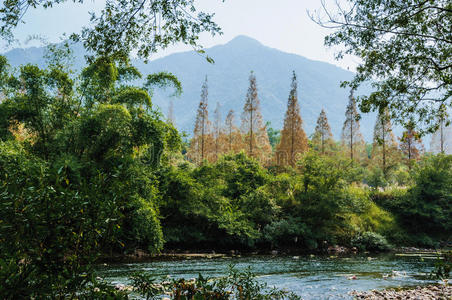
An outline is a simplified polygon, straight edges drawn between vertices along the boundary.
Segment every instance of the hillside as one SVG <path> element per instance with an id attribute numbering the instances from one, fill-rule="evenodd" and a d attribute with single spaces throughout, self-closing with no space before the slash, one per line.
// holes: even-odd
<path id="1" fill-rule="evenodd" d="M 182 81 L 184 93 L 180 98 L 174 100 L 175 105 L 176 124 L 183 130 L 191 131 L 193 127 L 194 117 L 199 100 L 202 82 L 207 74 L 209 83 L 209 97 L 210 111 L 213 112 L 217 101 L 222 105 L 222 110 L 224 117 L 230 108 L 235 111 L 237 120 L 241 113 L 248 86 L 248 76 L 252 69 L 256 74 L 263 117 L 266 121 L 270 121 L 273 128 L 281 128 L 284 116 L 290 86 L 292 70 L 297 73 L 299 85 L 299 97 L 304 127 L 308 135 L 313 133 L 318 115 L 323 107 L 326 110 L 334 136 L 340 137 L 349 91 L 339 87 L 340 82 L 351 78 L 353 73 L 327 63 L 310 60 L 298 55 L 287 53 L 267 47 L 255 40 L 244 36 L 239 36 L 226 44 L 213 47 L 206 51 L 208 55 L 214 58 L 216 64 L 210 64 L 201 56 L 193 52 L 178 53 L 154 61 L 146 65 L 142 63 L 138 64 L 139 68 L 145 73 L 167 70 L 174 73 Z M 363 116 L 362 129 L 366 139 L 371 140 L 375 116 Z M 161 93 L 156 93 L 154 101 L 166 114 L 168 105 L 168 98 Z"/>

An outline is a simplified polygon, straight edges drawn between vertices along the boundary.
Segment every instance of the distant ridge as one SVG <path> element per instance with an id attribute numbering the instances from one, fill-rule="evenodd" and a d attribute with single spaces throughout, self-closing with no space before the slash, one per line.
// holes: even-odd
<path id="1" fill-rule="evenodd" d="M 266 46 L 256 40 L 241 34 L 225 44 L 206 49 L 206 53 L 215 60 L 214 64 L 208 63 L 204 57 L 192 51 L 177 53 L 152 61 L 147 64 L 137 60 L 133 62 L 143 74 L 147 74 L 160 71 L 168 71 L 174 73 L 183 84 L 183 93 L 181 97 L 174 100 L 174 113 L 177 127 L 191 134 L 193 127 L 195 114 L 200 96 L 201 84 L 207 74 L 209 83 L 209 109 L 212 113 L 217 101 L 221 104 L 223 118 L 231 108 L 235 111 L 238 127 L 248 84 L 249 71 L 253 70 L 256 74 L 263 117 L 266 121 L 270 121 L 272 127 L 279 129 L 282 125 L 289 91 L 291 74 L 294 69 L 297 74 L 299 86 L 299 97 L 305 130 L 309 136 L 313 133 L 318 115 L 323 107 L 326 111 L 333 133 L 337 139 L 340 137 L 349 91 L 339 87 L 340 81 L 352 79 L 353 73 L 328 63 L 308 59 L 299 55 L 287 53 Z M 45 63 L 42 57 L 44 52 L 43 48 L 32 47 L 24 49 L 14 49 L 5 53 L 12 66 L 28 63 L 32 63 L 43 67 Z M 371 141 L 375 118 L 375 114 L 363 115 L 361 122 L 362 131 L 367 141 Z M 168 110 L 170 92 L 156 91 L 152 102 L 159 107 L 164 115 Z M 76 58 L 74 69 L 81 69 L 84 64 L 84 49 L 78 44 L 74 50 Z"/>

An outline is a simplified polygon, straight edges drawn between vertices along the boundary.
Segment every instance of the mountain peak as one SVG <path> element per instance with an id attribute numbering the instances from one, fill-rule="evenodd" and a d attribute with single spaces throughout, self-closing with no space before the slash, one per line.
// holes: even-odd
<path id="1" fill-rule="evenodd" d="M 233 47 L 248 46 L 262 46 L 262 44 L 257 40 L 247 36 L 243 35 L 238 35 L 226 44 L 226 45 L 235 46 Z"/>

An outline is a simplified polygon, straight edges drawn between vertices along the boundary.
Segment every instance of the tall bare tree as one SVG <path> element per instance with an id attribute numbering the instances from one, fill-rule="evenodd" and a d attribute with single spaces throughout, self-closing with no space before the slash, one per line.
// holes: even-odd
<path id="1" fill-rule="evenodd" d="M 391 120 L 388 109 L 383 109 L 385 110 L 379 112 L 375 126 L 374 131 L 373 145 L 372 152 L 372 159 L 381 159 L 383 173 L 386 177 L 389 166 L 395 164 L 396 160 L 393 156 L 397 155 L 398 147 L 395 137 L 392 131 L 392 127 Z"/>
<path id="2" fill-rule="evenodd" d="M 206 76 L 205 80 L 202 86 L 201 95 L 201 99 L 198 107 L 193 136 L 190 147 L 189 156 L 194 162 L 198 164 L 202 164 L 207 157 L 209 151 L 211 140 L 211 124 L 208 118 L 208 81 Z"/>
<path id="3" fill-rule="evenodd" d="M 424 147 L 422 143 L 422 140 L 419 134 L 414 129 L 414 123 L 408 123 L 408 124 L 400 139 L 400 148 L 402 152 L 407 160 L 409 168 L 411 169 L 412 161 L 418 160 L 424 152 Z"/>
<path id="4" fill-rule="evenodd" d="M 330 145 L 330 146 L 334 143 L 333 138 L 326 114 L 324 110 L 325 109 L 322 109 L 317 121 L 317 126 L 316 124 L 315 132 L 313 138 L 313 143 L 319 148 L 320 148 L 321 153 L 324 154 L 325 152 L 326 146 Z"/>
<path id="5" fill-rule="evenodd" d="M 222 151 L 221 142 L 222 134 L 221 113 L 221 106 L 218 101 L 214 112 L 213 134 L 214 144 L 214 148 L 215 160 L 218 159 L 218 158 Z"/>
<path id="6" fill-rule="evenodd" d="M 242 136 L 240 132 L 235 124 L 235 118 L 234 111 L 230 110 L 227 115 L 225 121 L 225 127 L 223 133 L 225 136 L 224 141 L 225 139 L 225 152 L 235 152 L 239 151 L 239 149 L 243 148 L 242 141 Z"/>
<path id="7" fill-rule="evenodd" d="M 430 146 L 430 150 L 435 153 L 439 153 L 452 154 L 452 127 L 446 119 L 445 117 L 441 117 L 439 123 L 438 129 L 433 133 Z"/>
<path id="8" fill-rule="evenodd" d="M 258 93 L 256 79 L 254 72 L 251 72 L 249 79 L 249 86 L 243 111 L 241 128 L 244 135 L 245 145 L 246 143 L 245 150 L 249 156 L 253 157 L 262 162 L 266 162 L 269 161 L 271 154 L 271 148 L 265 126 L 264 127 L 262 116 L 260 110 L 260 102 L 258 97 Z"/>
<path id="9" fill-rule="evenodd" d="M 356 102 L 354 97 L 353 90 L 351 90 L 349 98 L 349 102 L 347 106 L 346 113 L 345 112 L 346 119 L 343 126 L 342 133 L 342 143 L 349 148 L 350 158 L 353 162 L 357 148 L 364 144 L 364 140 L 360 131 L 359 117 L 360 117 L 356 107 Z"/>
<path id="10" fill-rule="evenodd" d="M 175 121 L 174 108 L 174 104 L 172 99 L 170 99 L 168 111 L 168 118 L 167 116 L 168 122 L 169 122 L 174 125 L 175 125 Z"/>
<path id="11" fill-rule="evenodd" d="M 303 129 L 303 124 L 300 112 L 300 107 L 298 101 L 298 87 L 296 74 L 293 72 L 291 87 L 288 100 L 283 129 L 281 132 L 281 139 L 276 151 L 277 163 L 282 165 L 287 164 L 295 166 L 297 153 L 298 154 L 302 153 L 308 150 L 308 146 L 307 137 Z"/>

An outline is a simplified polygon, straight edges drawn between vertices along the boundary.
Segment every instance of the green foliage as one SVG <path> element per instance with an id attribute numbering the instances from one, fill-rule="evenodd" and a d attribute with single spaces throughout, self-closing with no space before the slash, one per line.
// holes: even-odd
<path id="1" fill-rule="evenodd" d="M 394 119 L 400 123 L 407 125 L 413 119 L 418 120 L 417 126 L 432 131 L 438 128 L 438 119 L 447 115 L 446 108 L 451 108 L 451 67 L 450 63 L 451 47 L 451 36 L 447 34 L 452 22 L 451 13 L 451 4 L 449 0 L 400 0 L 382 1 L 378 0 L 360 1 L 349 0 L 337 5 L 340 13 L 331 12 L 325 5 L 325 11 L 315 20 L 320 24 L 337 30 L 325 38 L 325 45 L 341 45 L 346 48 L 337 55 L 341 59 L 346 53 L 360 57 L 362 62 L 357 68 L 357 72 L 352 81 L 343 84 L 354 88 L 367 83 L 372 84 L 374 92 L 359 98 L 361 110 L 366 111 L 389 108 Z"/>
<path id="2" fill-rule="evenodd" d="M 201 54 L 205 53 L 199 45 L 198 37 L 201 33 L 206 32 L 214 35 L 221 32 L 219 27 L 213 20 L 213 15 L 197 10 L 193 0 L 178 0 L 174 1 L 161 0 L 150 2 L 126 1 L 113 1 L 106 3 L 100 13 L 91 15 L 91 26 L 84 27 L 80 34 L 74 33 L 70 36 L 73 41 L 82 41 L 86 49 L 98 56 L 110 55 L 115 57 L 127 55 L 136 50 L 139 57 L 147 59 L 150 55 L 175 43 L 180 42 L 192 46 Z M 22 3 L 17 0 L 13 0 L 4 3 L 0 12 L 1 27 L 0 38 L 11 43 L 14 41 L 14 29 L 24 22 L 27 11 L 35 9 L 49 9 L 65 1 L 53 0 L 42 2 L 28 2 Z M 208 62 L 213 62 L 213 58 L 207 57 Z"/>
<path id="3" fill-rule="evenodd" d="M 80 286 L 86 285 L 91 279 L 82 273 L 91 272 L 91 265 L 98 253 L 99 245 L 108 240 L 115 231 L 115 222 L 104 221 L 111 217 L 113 221 L 118 214 L 114 198 L 94 194 L 84 183 L 84 179 L 77 181 L 77 168 L 72 169 L 75 163 L 64 164 L 64 160 L 60 160 L 52 166 L 42 159 L 31 156 L 17 142 L 0 142 L 0 194 L 2 195 L 0 236 L 1 244 L 1 260 L 9 266 L 2 270 L 3 283 L 7 284 L 3 296 L 17 295 L 17 290 L 21 290 L 25 298 L 47 295 L 51 297 L 76 292 Z M 92 181 L 89 187 L 95 191 L 99 189 L 100 181 Z"/>
<path id="4" fill-rule="evenodd" d="M 446 280 L 450 278 L 450 274 L 452 269 L 452 250 L 451 250 L 438 254 L 438 258 L 436 263 L 435 264 L 435 269 L 432 273 L 437 279 L 441 279 Z"/>
<path id="5" fill-rule="evenodd" d="M 352 245 L 358 248 L 358 249 L 372 251 L 386 251 L 390 249 L 391 248 L 387 241 L 384 237 L 377 233 L 371 232 L 364 232 L 356 237 L 351 241 Z"/>
<path id="6" fill-rule="evenodd" d="M 343 196 L 346 185 L 345 174 L 347 167 L 347 162 L 328 157 L 324 157 L 313 151 L 305 154 L 298 163 L 301 175 L 301 183 L 300 190 L 297 191 L 295 197 L 300 204 L 298 209 L 299 215 L 303 220 L 311 229 L 316 239 L 321 240 L 325 239 L 327 240 L 331 238 L 330 231 L 335 225 L 339 223 L 338 217 L 339 213 L 345 209 Z"/>
<path id="7" fill-rule="evenodd" d="M 388 182 L 381 168 L 376 166 L 372 166 L 374 167 L 370 167 L 367 169 L 366 180 L 365 182 L 371 187 L 376 188 L 382 187 L 383 188 L 387 186 Z"/>
<path id="8" fill-rule="evenodd" d="M 409 192 L 407 202 L 404 210 L 407 215 L 411 216 L 412 219 L 417 221 L 410 223 L 412 229 L 417 229 L 422 232 L 431 233 L 439 232 L 450 233 L 452 230 L 452 156 L 441 155 L 426 158 L 416 167 L 414 179 L 415 185 Z"/>
<path id="9" fill-rule="evenodd" d="M 448 238 L 452 229 L 451 226 L 452 211 L 451 198 L 452 193 L 451 186 L 451 177 L 452 161 L 451 156 L 440 154 L 438 155 L 425 157 L 411 169 L 410 180 L 411 184 L 409 188 L 392 188 L 382 192 L 377 192 L 373 193 L 372 197 L 377 204 L 387 209 L 395 215 L 401 227 L 405 229 L 406 233 L 397 233 L 398 236 L 397 241 L 402 244 L 410 244 L 428 247 L 436 247 L 440 239 Z"/>
<path id="10" fill-rule="evenodd" d="M 151 95 L 153 94 L 153 88 L 156 87 L 161 88 L 165 88 L 169 86 L 173 86 L 174 90 L 175 88 L 174 96 L 180 96 L 182 93 L 182 85 L 181 83 L 176 76 L 171 73 L 165 72 L 161 72 L 157 73 L 148 75 L 146 82 L 144 86 L 147 88 Z"/>
<path id="11" fill-rule="evenodd" d="M 273 150 L 274 151 L 276 147 L 280 142 L 281 138 L 281 134 L 280 130 L 277 130 L 271 127 L 271 123 L 269 122 L 266 123 L 267 132 L 270 144 Z"/>
<path id="12" fill-rule="evenodd" d="M 449 236 L 452 229 L 452 157 L 443 155 L 426 157 L 409 171 L 401 164 L 384 174 L 378 167 L 368 169 L 339 155 L 322 155 L 315 151 L 308 151 L 301 156 L 295 168 L 289 168 L 278 174 L 276 169 L 270 171 L 243 153 L 224 155 L 215 162 L 196 167 L 181 158 L 182 140 L 174 126 L 163 121 L 161 114 L 152 108 L 152 88 L 170 85 L 180 94 L 182 85 L 171 73 L 150 74 L 143 88 L 130 84 L 142 76 L 126 57 L 119 55 L 94 59 L 77 78 L 73 76 L 65 65 L 65 51 L 54 49 L 47 70 L 28 64 L 12 74 L 5 59 L 0 56 L 0 88 L 4 98 L 0 105 L 0 298 L 59 298 L 64 297 L 125 299 L 128 294 L 116 291 L 105 283 L 94 280 L 93 265 L 100 256 L 116 253 L 130 253 L 139 248 L 154 254 L 165 247 L 202 250 L 213 249 L 262 249 L 282 247 L 315 250 L 334 243 L 355 246 L 363 250 L 384 251 L 390 247 L 387 241 L 435 246 L 438 240 Z M 167 284 L 176 299 L 281 299 L 289 294 L 271 290 L 256 281 L 251 271 L 241 272 L 232 269 L 227 277 L 215 281 L 199 277 L 197 281 L 177 280 Z M 158 286 L 154 279 L 145 274 L 136 274 L 132 279 L 138 291 L 150 299 L 159 295 L 165 285 Z M 277 139 L 277 132 L 269 130 L 271 137 Z"/>
<path id="13" fill-rule="evenodd" d="M 440 154 L 434 156 L 426 157 L 411 170 L 413 185 L 408 189 L 391 189 L 382 193 L 380 192 L 373 195 L 375 201 L 396 215 L 401 225 L 411 235 L 404 238 L 409 243 L 432 247 L 437 244 L 435 240 L 449 237 L 452 229 L 452 225 L 451 221 L 452 215 L 452 191 L 451 187 L 452 157 Z"/>
<path id="14" fill-rule="evenodd" d="M 0 273 L 0 297 L 41 298 L 73 297 L 77 294 L 82 298 L 102 297 L 106 299 L 124 299 L 124 295 L 95 282 L 93 267 L 100 255 L 129 252 L 139 248 L 155 253 L 164 246 L 157 202 L 160 197 L 155 174 L 160 165 L 162 154 L 177 150 L 180 144 L 180 139 L 174 127 L 165 123 L 153 109 L 150 97 L 145 89 L 124 84 L 141 76 L 126 60 L 99 58 L 82 72 L 80 89 L 58 61 L 64 60 L 64 55 L 54 59 L 46 70 L 30 65 L 21 67 L 18 74 L 7 74 L 2 84 L 5 99 L 0 104 L 1 117 L 0 154 L 0 261 L 2 265 Z"/>
<path id="15" fill-rule="evenodd" d="M 195 169 L 184 167 L 163 169 L 160 174 L 160 190 L 165 201 L 161 204 L 160 211 L 164 217 L 163 224 L 166 239 L 169 245 L 191 247 L 202 242 L 205 247 L 230 247 L 237 246 L 247 247 L 255 244 L 260 238 L 260 229 L 272 221 L 278 212 L 278 208 L 272 196 L 263 187 L 268 180 L 268 174 L 258 163 L 242 154 L 222 157 L 217 163 L 204 165 Z"/>
<path id="16" fill-rule="evenodd" d="M 334 234 L 338 242 L 342 244 L 349 245 L 354 238 L 364 232 L 371 231 L 385 236 L 391 238 L 400 232 L 400 230 L 396 220 L 392 214 L 375 204 L 370 198 L 370 191 L 354 185 L 350 185 L 346 190 L 344 196 L 348 203 L 346 211 L 340 214 L 341 222 L 335 229 Z"/>
<path id="17" fill-rule="evenodd" d="M 300 218 L 295 218 L 290 216 L 285 219 L 281 219 L 273 222 L 265 226 L 263 232 L 263 238 L 270 243 L 272 247 L 297 246 L 297 243 L 302 241 L 311 235 L 307 226 L 302 221 Z M 309 244 L 309 240 L 307 240 L 308 246 L 313 244 Z"/>
<path id="18" fill-rule="evenodd" d="M 392 168 L 388 169 L 385 176 L 382 168 L 378 166 L 367 166 L 364 182 L 368 184 L 370 187 L 377 188 L 385 188 L 396 185 L 401 186 L 409 186 L 412 182 L 412 178 L 409 172 L 408 167 L 400 164 Z"/>
<path id="19" fill-rule="evenodd" d="M 132 276 L 132 286 L 146 299 L 160 299 L 161 295 L 166 294 L 172 299 L 190 300 L 213 299 L 221 300 L 234 299 L 254 299 L 258 300 L 271 299 L 301 299 L 297 295 L 283 290 L 279 290 L 269 286 L 256 280 L 256 275 L 252 272 L 250 268 L 241 271 L 235 268 L 231 265 L 226 276 L 219 278 L 204 278 L 200 273 L 197 279 L 190 280 L 180 279 L 174 279 L 161 282 L 157 282 L 155 278 L 148 274 L 137 273 Z"/>
<path id="20" fill-rule="evenodd" d="M 150 274 L 142 272 L 137 272 L 132 274 L 131 278 L 132 283 L 131 283 L 135 291 L 141 295 L 145 297 L 146 300 L 152 299 L 156 299 L 160 296 L 165 293 L 165 287 L 157 282 L 155 277 Z"/>
<path id="21" fill-rule="evenodd" d="M 213 164 L 206 164 L 196 168 L 186 163 L 161 169 L 159 177 L 159 189 L 163 195 L 160 205 L 164 235 L 168 248 L 197 248 L 201 243 L 205 249 L 265 248 L 286 247 L 304 249 L 316 249 L 325 243 L 341 243 L 348 246 L 352 239 L 364 232 L 370 231 L 386 236 L 393 240 L 399 235 L 404 234 L 393 214 L 380 207 L 371 200 L 372 191 L 356 184 L 349 184 L 356 178 L 360 178 L 362 170 L 354 164 L 350 164 L 348 159 L 339 159 L 322 155 L 312 150 L 303 156 L 299 162 L 299 169 L 275 175 L 268 172 L 255 161 L 246 157 L 243 153 L 232 155 L 226 155 Z"/>

